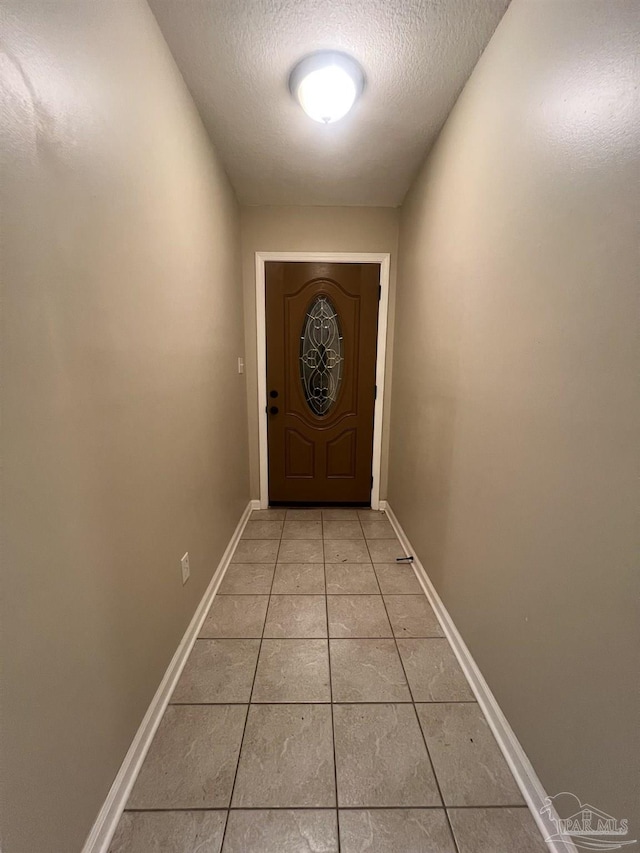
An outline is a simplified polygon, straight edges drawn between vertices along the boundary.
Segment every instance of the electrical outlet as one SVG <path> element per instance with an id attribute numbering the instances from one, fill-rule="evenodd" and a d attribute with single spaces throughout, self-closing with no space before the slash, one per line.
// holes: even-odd
<path id="1" fill-rule="evenodd" d="M 181 565 L 182 581 L 183 585 L 186 583 L 190 576 L 189 555 L 187 551 L 181 559 Z"/>
<path id="2" fill-rule="evenodd" d="M 238 374 L 242 375 L 243 373 L 244 375 L 244 360 L 242 357 L 238 357 Z"/>

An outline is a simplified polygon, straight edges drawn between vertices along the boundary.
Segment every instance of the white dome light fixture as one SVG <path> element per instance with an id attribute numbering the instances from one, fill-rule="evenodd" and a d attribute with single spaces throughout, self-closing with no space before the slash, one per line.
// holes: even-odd
<path id="1" fill-rule="evenodd" d="M 348 55 L 337 52 L 322 51 L 308 56 L 300 61 L 292 71 L 289 80 L 290 91 L 298 101 L 305 112 L 315 121 L 326 124 L 338 121 L 350 111 L 364 87 L 364 74 L 358 63 Z"/>

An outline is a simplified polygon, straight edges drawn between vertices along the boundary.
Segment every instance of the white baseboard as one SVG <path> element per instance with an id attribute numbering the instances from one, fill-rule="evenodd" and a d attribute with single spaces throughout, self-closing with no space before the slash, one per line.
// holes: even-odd
<path id="1" fill-rule="evenodd" d="M 252 511 L 255 510 L 259 510 L 261 507 L 261 501 L 258 499 L 252 499 L 250 502 L 250 508 Z"/>
<path id="2" fill-rule="evenodd" d="M 260 501 L 250 501 L 243 514 L 208 586 L 151 702 L 85 843 L 82 853 L 107 853 L 111 841 L 135 781 L 162 717 L 213 600 L 229 564 L 234 550 L 241 536 L 254 505 Z"/>
<path id="3" fill-rule="evenodd" d="M 545 840 L 556 834 L 557 828 L 553 821 L 554 813 L 550 816 L 540 812 L 546 805 L 547 794 L 534 769 L 453 621 L 394 513 L 388 503 L 384 501 L 384 508 L 407 556 L 413 555 L 413 566 L 417 577 L 431 605 L 484 714 L 495 738 L 505 758 L 542 835 Z M 546 841 L 551 853 L 577 853 L 574 843 L 568 837 L 563 841 Z"/>

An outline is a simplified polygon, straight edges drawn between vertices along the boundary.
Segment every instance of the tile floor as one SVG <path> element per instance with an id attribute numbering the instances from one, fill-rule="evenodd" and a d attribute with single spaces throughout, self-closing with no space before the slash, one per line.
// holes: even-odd
<path id="1" fill-rule="evenodd" d="M 405 853 L 544 853 L 546 847 L 411 567 L 393 562 L 403 551 L 385 514 L 368 510 L 265 510 L 252 513 L 139 774 L 109 853 Z"/>

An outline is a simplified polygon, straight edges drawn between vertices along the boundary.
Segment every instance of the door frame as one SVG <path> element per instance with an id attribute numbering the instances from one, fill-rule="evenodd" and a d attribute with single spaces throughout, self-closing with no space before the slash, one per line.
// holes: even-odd
<path id="1" fill-rule="evenodd" d="M 266 403 L 267 399 L 266 353 L 266 279 L 265 262 L 270 261 L 294 262 L 357 263 L 374 263 L 380 265 L 380 279 L 381 293 L 379 302 L 376 363 L 376 378 L 377 394 L 374 406 L 374 417 L 371 504 L 372 509 L 378 509 L 380 504 L 380 489 L 382 450 L 382 433 L 389 296 L 390 268 L 390 253 L 328 253 L 259 251 L 255 253 L 257 372 L 258 385 L 257 406 L 259 433 L 259 458 L 260 508 L 267 508 L 269 504 L 268 475 L 268 441 Z"/>

